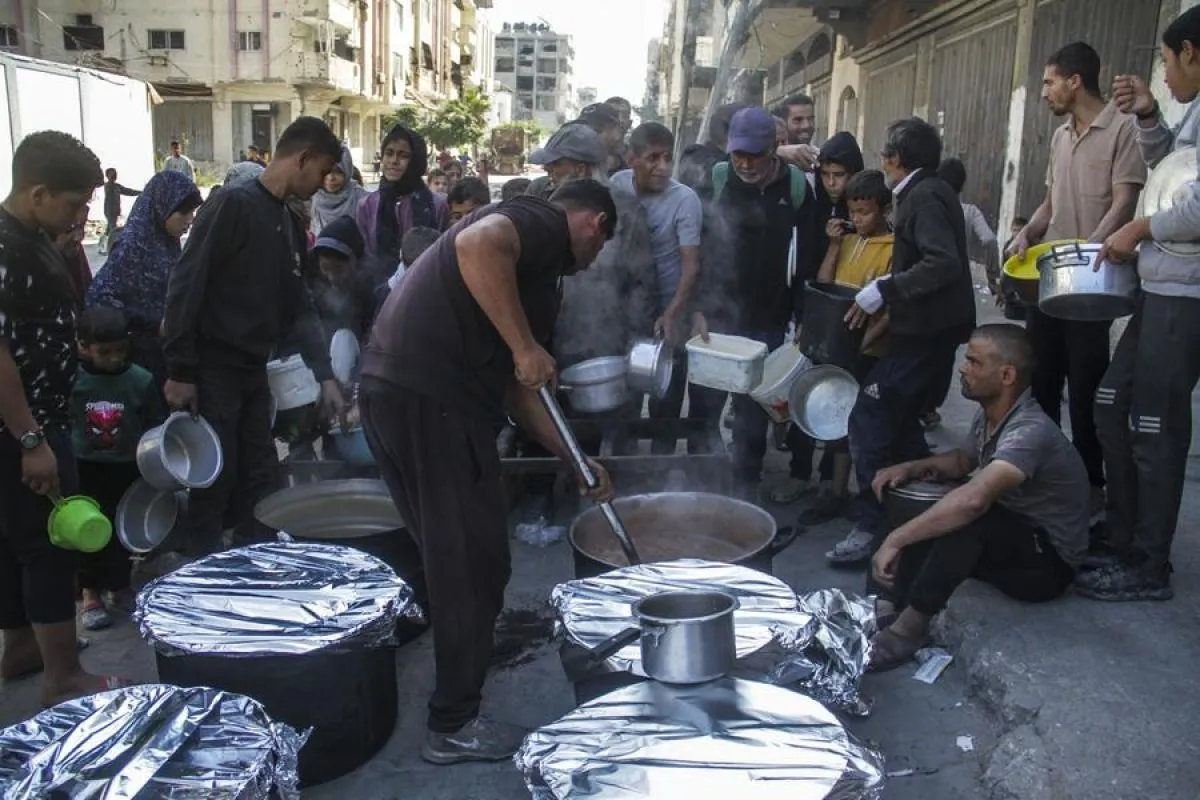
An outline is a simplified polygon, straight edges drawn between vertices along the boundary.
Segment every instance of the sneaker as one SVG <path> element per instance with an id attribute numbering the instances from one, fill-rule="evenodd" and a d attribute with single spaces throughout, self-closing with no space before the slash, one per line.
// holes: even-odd
<path id="1" fill-rule="evenodd" d="M 832 566 L 846 567 L 861 565 L 871 557 L 874 535 L 856 526 L 849 534 L 830 551 L 826 553 L 827 562 Z"/>
<path id="2" fill-rule="evenodd" d="M 92 631 L 97 631 L 106 629 L 112 626 L 113 620 L 110 614 L 103 604 L 96 604 L 82 609 L 80 617 L 82 626 L 85 630 Z"/>
<path id="3" fill-rule="evenodd" d="M 452 735 L 428 731 L 421 750 L 422 758 L 428 762 L 441 765 L 469 762 L 493 762 L 506 760 L 514 755 L 522 743 L 527 732 L 524 728 L 480 715 Z"/>
<path id="4" fill-rule="evenodd" d="M 936 409 L 921 415 L 920 421 L 925 430 L 932 430 L 940 426 L 942 419 L 941 415 Z"/>
<path id="5" fill-rule="evenodd" d="M 1170 567 L 1156 571 L 1136 568 L 1125 564 L 1118 564 L 1109 567 L 1082 573 L 1076 577 L 1074 584 L 1076 593 L 1091 599 L 1114 602 L 1141 601 L 1169 601 L 1174 595 L 1169 581 Z"/>
<path id="6" fill-rule="evenodd" d="M 769 494 L 770 500 L 774 503 L 784 505 L 790 504 L 813 492 L 814 488 L 809 481 L 789 477 L 771 490 Z"/>
<path id="7" fill-rule="evenodd" d="M 813 505 L 801 512 L 797 520 L 798 524 L 806 526 L 820 525 L 841 517 L 845 515 L 849 507 L 850 502 L 848 497 L 837 495 L 831 492 L 827 492 L 820 495 Z"/>

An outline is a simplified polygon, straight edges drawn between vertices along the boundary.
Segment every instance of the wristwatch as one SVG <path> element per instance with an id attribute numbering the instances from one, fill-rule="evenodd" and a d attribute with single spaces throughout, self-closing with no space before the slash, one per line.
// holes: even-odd
<path id="1" fill-rule="evenodd" d="M 42 429 L 38 428 L 25 433 L 20 436 L 18 440 L 21 446 L 24 451 L 31 451 L 37 449 L 46 439 L 45 435 Z"/>

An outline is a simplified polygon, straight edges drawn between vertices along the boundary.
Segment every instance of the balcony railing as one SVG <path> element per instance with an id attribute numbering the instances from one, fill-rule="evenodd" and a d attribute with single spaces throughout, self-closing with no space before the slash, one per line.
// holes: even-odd
<path id="1" fill-rule="evenodd" d="M 298 20 L 308 22 L 328 22 L 340 28 L 353 31 L 356 27 L 355 13 L 349 0 L 299 0 Z"/>
<path id="2" fill-rule="evenodd" d="M 302 52 L 297 55 L 296 75 L 298 82 L 329 86 L 342 91 L 356 94 L 361 91 L 359 72 L 359 65 L 354 62 L 324 53 Z"/>

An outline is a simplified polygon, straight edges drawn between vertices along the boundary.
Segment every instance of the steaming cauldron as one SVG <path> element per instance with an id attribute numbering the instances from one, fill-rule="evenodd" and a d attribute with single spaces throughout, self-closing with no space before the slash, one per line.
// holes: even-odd
<path id="1" fill-rule="evenodd" d="M 797 533 L 791 528 L 778 529 L 773 516 L 757 506 L 722 495 L 706 493 L 665 492 L 616 498 L 613 504 L 645 562 L 669 561 L 684 558 L 695 558 L 741 565 L 771 574 L 774 557 L 794 541 Z M 628 564 L 599 507 L 593 507 L 580 514 L 571 524 L 567 537 L 573 548 L 575 574 L 577 579 L 597 576 Z"/>

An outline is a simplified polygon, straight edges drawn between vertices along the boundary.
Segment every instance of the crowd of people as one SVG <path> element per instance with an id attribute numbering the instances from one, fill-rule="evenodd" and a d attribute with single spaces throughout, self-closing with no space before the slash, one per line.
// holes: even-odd
<path id="1" fill-rule="evenodd" d="M 686 382 L 685 341 L 720 331 L 780 347 L 805 326 L 806 283 L 837 284 L 854 292 L 846 326 L 863 329 L 861 351 L 849 367 L 861 386 L 845 441 L 818 444 L 795 427 L 777 439 L 791 459 L 788 477 L 768 492 L 775 503 L 797 503 L 801 525 L 848 517 L 854 528 L 827 556 L 834 565 L 864 567 L 880 620 L 870 666 L 883 670 L 907 661 L 927 640 L 930 621 L 964 580 L 975 576 L 1024 601 L 1048 601 L 1073 584 L 1086 596 L 1110 600 L 1170 598 L 1170 558 L 1191 432 L 1191 392 L 1200 377 L 1198 259 L 1171 243 L 1200 241 L 1200 181 L 1168 211 L 1133 219 L 1146 171 L 1175 147 L 1195 144 L 1197 114 L 1172 131 L 1142 78 L 1119 76 L 1106 103 L 1099 87 L 1100 58 L 1088 45 L 1076 42 L 1046 61 L 1043 97 L 1065 124 L 1054 133 L 1044 203 L 1012 229 L 1007 249 L 1020 256 L 1037 241 L 1096 241 L 1116 264 L 1137 258 L 1142 287 L 1132 319 L 1110 363 L 1108 323 L 1068 323 L 1029 308 L 1027 325 L 978 324 L 968 244 L 997 249 L 997 239 L 977 208 L 961 201 L 967 170 L 944 153 L 937 129 L 917 117 L 897 120 L 886 131 L 880 169 L 868 169 L 854 135 L 841 131 L 817 147 L 814 103 L 798 94 L 774 109 L 729 104 L 716 110 L 703 141 L 677 151 L 672 131 L 651 121 L 632 127 L 629 103 L 617 98 L 587 107 L 529 157 L 546 175 L 509 180 L 494 203 L 488 186 L 448 158 L 433 166 L 424 137 L 398 124 L 380 142 L 378 189 L 365 189 L 348 150 L 319 118 L 300 117 L 281 134 L 270 159 L 246 159 L 204 200 L 180 145 L 141 190 L 128 189 L 83 143 L 59 131 L 29 134 L 13 152 L 13 189 L 0 210 L 0 676 L 7 680 L 42 670 L 45 704 L 119 685 L 122 679 L 82 671 L 76 622 L 97 630 L 130 605 L 129 560 L 118 543 L 82 559 L 49 543 L 45 520 L 56 498 L 83 493 L 96 499 L 109 517 L 137 474 L 134 452 L 140 435 L 173 410 L 203 415 L 222 441 L 225 470 L 212 488 L 193 491 L 170 545 L 192 558 L 250 542 L 270 537 L 252 510 L 280 481 L 267 362 L 298 353 L 319 383 L 322 419 L 346 426 L 359 417 L 379 471 L 421 552 L 434 635 L 436 680 L 422 754 L 438 764 L 508 758 L 525 732 L 481 714 L 482 692 L 511 567 L 496 435 L 509 418 L 523 430 L 529 447 L 566 455 L 537 393 L 564 369 L 590 357 L 624 354 L 634 337 L 661 335 L 678 361 L 671 387 L 647 406 L 652 421 L 688 415 L 707 433 L 686 442 L 694 453 L 713 446 L 729 397 Z M 733 395 L 731 459 L 739 495 L 757 502 L 773 424 L 755 400 Z M 1175 19 L 1162 38 L 1167 83 L 1175 99 L 1191 103 L 1200 89 L 1200 9 Z M 925 435 L 948 391 L 962 345 L 961 393 L 979 406 L 971 429 L 958 448 L 933 455 Z M 928 478 L 953 485 L 930 509 L 897 527 L 883 513 L 887 491 Z M 80 245 L 89 203 L 102 186 L 110 253 L 93 281 Z M 345 329 L 361 343 L 361 372 L 345 383 L 333 374 L 329 338 Z M 595 461 L 591 498 L 608 499 L 614 489 L 604 466 Z M 1058 428 L 1065 383 L 1073 440 Z M 137 199 L 118 237 L 121 196 Z M 652 443 L 656 453 L 675 452 L 676 441 L 665 434 Z M 612 415 L 641 414 L 644 397 Z M 994 263 L 988 281 L 1003 300 Z"/>

